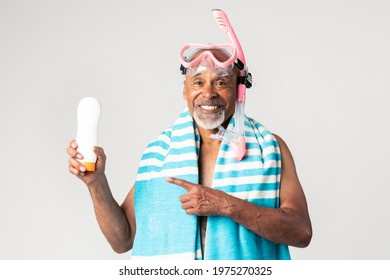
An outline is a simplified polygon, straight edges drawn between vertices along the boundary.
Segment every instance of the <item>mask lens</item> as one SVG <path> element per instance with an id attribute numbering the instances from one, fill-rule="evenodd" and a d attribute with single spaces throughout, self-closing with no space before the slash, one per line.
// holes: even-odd
<path id="1" fill-rule="evenodd" d="M 182 49 L 180 53 L 180 58 L 182 65 L 186 68 L 193 68 L 199 65 L 201 61 L 205 60 L 206 58 L 210 58 L 216 65 L 222 68 L 230 66 L 237 59 L 237 55 L 236 50 L 234 46 L 230 44 L 225 44 L 223 45 L 185 45 Z M 214 52 L 214 50 L 219 50 L 223 54 Z"/>

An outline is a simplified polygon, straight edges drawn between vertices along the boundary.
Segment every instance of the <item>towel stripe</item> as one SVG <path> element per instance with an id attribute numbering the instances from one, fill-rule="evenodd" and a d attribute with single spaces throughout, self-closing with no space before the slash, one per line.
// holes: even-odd
<path id="1" fill-rule="evenodd" d="M 200 136 L 187 107 L 173 125 L 147 146 L 140 162 L 136 181 L 134 203 L 137 224 L 137 228 L 132 255 L 132 259 L 202 259 L 199 222 L 197 216 L 185 214 L 178 198 L 186 192 L 183 188 L 167 183 L 164 177 L 171 176 L 180 178 L 199 184 L 198 163 L 198 158 L 200 146 Z M 228 194 L 263 207 L 275 208 L 279 207 L 279 193 L 281 173 L 281 157 L 278 143 L 272 133 L 265 129 L 262 125 L 250 118 L 245 117 L 244 132 L 246 143 L 246 154 L 242 162 L 237 162 L 229 145 L 225 142 L 221 143 L 216 163 L 211 187 L 223 191 Z M 226 217 L 218 216 L 209 216 L 206 231 L 206 241 L 203 259 L 290 259 L 288 246 L 272 243 Z M 232 116 L 227 129 L 233 129 L 235 120 Z"/>

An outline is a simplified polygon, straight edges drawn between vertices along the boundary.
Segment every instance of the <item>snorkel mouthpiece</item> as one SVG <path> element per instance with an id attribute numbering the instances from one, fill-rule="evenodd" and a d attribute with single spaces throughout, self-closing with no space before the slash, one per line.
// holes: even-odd
<path id="1" fill-rule="evenodd" d="M 233 130 L 225 130 L 222 126 L 218 126 L 219 132 L 209 137 L 227 142 L 235 154 L 235 160 L 241 161 L 245 155 L 246 151 L 246 146 L 244 134 L 244 116 L 246 88 L 250 88 L 252 84 L 252 79 L 251 75 L 248 71 L 243 51 L 236 35 L 230 23 L 226 14 L 221 9 L 213 9 L 212 13 L 219 28 L 226 34 L 230 41 L 230 44 L 208 45 L 199 45 L 188 44 L 183 47 L 180 52 L 181 68 L 182 74 L 186 74 L 186 70 L 196 69 L 205 59 L 213 61 L 215 65 L 221 68 L 227 68 L 233 65 L 239 70 L 237 97 L 234 116 L 235 122 Z M 231 53 L 229 52 L 228 58 L 223 61 L 218 60 L 211 51 L 216 49 L 232 49 Z M 201 55 L 190 57 L 185 55 L 185 51 L 192 48 L 198 51 L 202 50 Z"/>
<path id="2" fill-rule="evenodd" d="M 218 126 L 219 131 L 215 134 L 210 134 L 210 138 L 217 140 L 228 142 L 235 156 L 236 157 L 234 157 L 236 161 L 241 161 L 245 155 L 246 151 L 246 145 L 245 138 L 244 136 L 237 133 L 235 131 L 227 130 L 222 126 Z"/>

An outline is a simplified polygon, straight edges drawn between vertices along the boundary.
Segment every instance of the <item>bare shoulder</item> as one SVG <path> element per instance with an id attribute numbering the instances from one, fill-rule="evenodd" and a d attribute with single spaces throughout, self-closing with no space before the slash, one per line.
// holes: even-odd
<path id="1" fill-rule="evenodd" d="M 281 208 L 284 207 L 292 208 L 302 213 L 306 216 L 308 216 L 307 212 L 307 208 L 306 201 L 303 189 L 299 180 L 294 161 L 293 157 L 287 145 L 283 139 L 279 136 L 274 134 L 279 144 L 282 161 L 281 168 L 282 169 L 281 178 L 280 192 Z"/>
<path id="2" fill-rule="evenodd" d="M 279 135 L 275 134 L 273 134 L 276 139 L 278 142 L 282 159 L 282 169 L 286 170 L 287 168 L 289 172 L 293 172 L 296 173 L 296 170 L 294 160 L 291 152 L 286 143 Z"/>
<path id="3" fill-rule="evenodd" d="M 274 133 L 273 134 L 273 135 L 276 139 L 277 140 L 281 150 L 281 152 L 284 151 L 288 151 L 290 154 L 290 152 L 286 143 L 280 136 Z"/>

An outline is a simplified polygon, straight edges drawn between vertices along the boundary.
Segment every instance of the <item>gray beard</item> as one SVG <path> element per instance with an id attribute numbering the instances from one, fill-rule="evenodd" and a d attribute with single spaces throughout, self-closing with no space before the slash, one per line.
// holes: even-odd
<path id="1" fill-rule="evenodd" d="M 194 110 L 194 115 L 193 117 L 197 125 L 203 128 L 208 130 L 212 130 L 219 127 L 224 122 L 225 118 L 225 111 L 223 110 L 217 113 L 213 114 L 203 114 L 196 106 Z"/>

